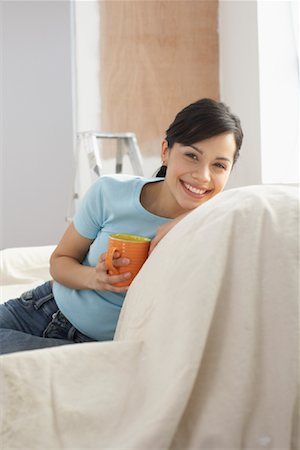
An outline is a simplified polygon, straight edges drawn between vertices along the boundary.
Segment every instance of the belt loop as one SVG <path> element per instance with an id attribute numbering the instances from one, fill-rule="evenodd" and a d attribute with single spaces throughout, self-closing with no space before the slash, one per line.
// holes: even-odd
<path id="1" fill-rule="evenodd" d="M 73 326 L 71 326 L 68 332 L 67 339 L 70 340 L 74 341 L 74 337 L 76 332 L 76 328 Z"/>

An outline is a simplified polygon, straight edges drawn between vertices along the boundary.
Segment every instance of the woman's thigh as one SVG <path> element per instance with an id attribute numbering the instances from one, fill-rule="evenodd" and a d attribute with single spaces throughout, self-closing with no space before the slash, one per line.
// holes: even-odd
<path id="1" fill-rule="evenodd" d="M 42 336 L 45 329 L 51 320 L 53 315 L 57 312 L 58 308 L 52 292 L 52 283 L 49 281 L 44 284 L 24 293 L 18 298 L 10 300 L 0 305 L 0 329 L 8 329 L 30 334 L 36 336 Z"/>
<path id="2" fill-rule="evenodd" d="M 74 344 L 74 342 L 69 340 L 60 339 L 46 338 L 35 336 L 19 331 L 8 329 L 2 328 L 0 331 L 0 355 L 31 350 L 40 349 L 63 345 Z"/>
<path id="3" fill-rule="evenodd" d="M 65 317 L 58 308 L 52 292 L 52 283 L 48 282 L 30 291 L 24 293 L 19 298 L 10 300 L 0 306 L 0 354 L 10 353 L 19 351 L 30 350 L 68 344 L 90 342 L 95 341 L 78 331 Z"/>

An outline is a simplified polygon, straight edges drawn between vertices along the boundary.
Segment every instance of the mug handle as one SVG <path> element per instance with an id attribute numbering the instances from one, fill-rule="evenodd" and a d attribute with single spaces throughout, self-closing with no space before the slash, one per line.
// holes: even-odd
<path id="1" fill-rule="evenodd" d="M 119 270 L 113 264 L 113 258 L 116 251 L 119 251 L 119 249 L 115 247 L 112 247 L 108 249 L 106 257 L 106 264 L 108 268 L 108 270 L 112 272 L 113 274 L 117 275 L 119 274 Z"/>

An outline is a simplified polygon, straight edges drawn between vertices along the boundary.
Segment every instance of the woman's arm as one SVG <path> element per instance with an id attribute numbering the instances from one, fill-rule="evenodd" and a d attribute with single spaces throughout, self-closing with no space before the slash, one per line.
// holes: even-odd
<path id="1" fill-rule="evenodd" d="M 93 241 L 80 235 L 76 230 L 72 223 L 67 229 L 58 245 L 50 258 L 50 273 L 54 280 L 70 288 L 77 289 L 82 289 L 105 290 L 116 292 L 124 292 L 129 288 L 122 288 L 114 287 L 113 284 L 122 281 L 130 276 L 125 274 L 119 275 L 108 275 L 105 260 L 105 254 L 100 255 L 98 262 L 96 267 L 88 267 L 81 264 Z M 127 265 L 129 261 L 125 259 L 119 258 L 116 253 L 115 267 Z"/>
<path id="2" fill-rule="evenodd" d="M 149 254 L 151 253 L 162 238 L 179 222 L 190 212 L 188 212 L 181 215 L 174 219 L 173 219 L 166 223 L 157 228 L 156 236 L 152 239 L 150 246 Z"/>

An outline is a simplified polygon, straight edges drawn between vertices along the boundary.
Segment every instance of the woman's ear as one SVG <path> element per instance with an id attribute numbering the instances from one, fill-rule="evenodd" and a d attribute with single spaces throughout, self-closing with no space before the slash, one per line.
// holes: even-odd
<path id="1" fill-rule="evenodd" d="M 169 155 L 169 151 L 168 142 L 165 140 L 163 140 L 162 144 L 161 155 L 162 165 L 163 165 L 167 166 Z"/>

